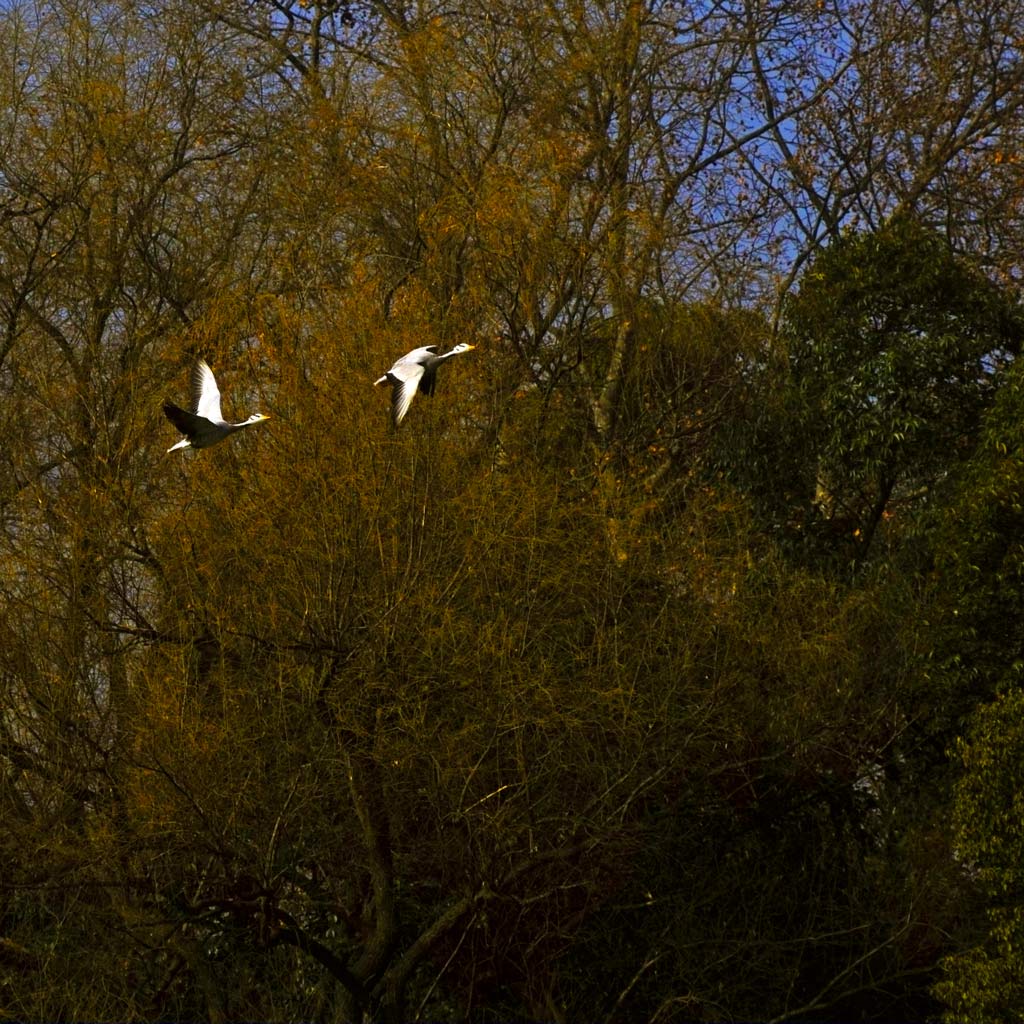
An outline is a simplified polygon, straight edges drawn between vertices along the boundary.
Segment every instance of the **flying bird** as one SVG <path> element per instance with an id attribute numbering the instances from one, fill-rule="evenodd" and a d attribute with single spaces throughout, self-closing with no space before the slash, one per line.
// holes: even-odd
<path id="1" fill-rule="evenodd" d="M 418 389 L 428 395 L 433 395 L 436 383 L 436 374 L 439 366 L 446 360 L 454 356 L 473 350 L 476 346 L 466 343 L 460 343 L 444 354 L 438 354 L 438 346 L 433 345 L 417 348 L 399 358 L 388 371 L 374 382 L 375 386 L 387 383 L 392 384 L 392 419 L 395 426 L 399 425 L 405 416 Z"/>
<path id="2" fill-rule="evenodd" d="M 191 380 L 192 390 L 192 410 L 188 411 L 168 401 L 164 403 L 163 410 L 168 419 L 185 437 L 170 448 L 168 452 L 191 447 L 197 449 L 211 446 L 234 432 L 268 419 L 266 415 L 255 413 L 242 423 L 229 423 L 224 420 L 221 411 L 221 396 L 213 373 L 206 361 L 199 359 L 193 367 Z"/>

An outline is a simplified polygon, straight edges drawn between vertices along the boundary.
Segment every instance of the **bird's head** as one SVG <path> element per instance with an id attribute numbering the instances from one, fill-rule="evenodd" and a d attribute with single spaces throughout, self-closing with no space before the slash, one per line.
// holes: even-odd
<path id="1" fill-rule="evenodd" d="M 262 422 L 271 418 L 267 415 L 259 413 L 254 413 L 247 419 L 246 424 L 250 425 Z"/>
<path id="2" fill-rule="evenodd" d="M 450 355 L 459 354 L 470 351 L 476 348 L 475 345 L 468 343 L 460 343 L 451 350 Z"/>

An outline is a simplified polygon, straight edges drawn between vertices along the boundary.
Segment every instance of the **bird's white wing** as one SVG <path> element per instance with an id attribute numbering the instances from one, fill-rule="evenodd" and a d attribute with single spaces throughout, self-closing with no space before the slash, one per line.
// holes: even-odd
<path id="1" fill-rule="evenodd" d="M 193 409 L 196 415 L 207 418 L 213 422 L 223 422 L 221 410 L 221 396 L 214 375 L 208 364 L 204 360 L 200 360 L 194 365 L 192 380 Z"/>
<path id="2" fill-rule="evenodd" d="M 399 361 L 386 375 L 393 385 L 392 396 L 392 412 L 393 420 L 396 426 L 400 423 L 408 411 L 424 373 L 424 368 L 421 364 L 409 362 Z"/>
<path id="3" fill-rule="evenodd" d="M 385 376 L 390 380 L 404 382 L 408 380 L 418 382 L 425 368 L 424 362 L 412 356 L 418 356 L 421 350 L 417 350 L 396 361 Z"/>

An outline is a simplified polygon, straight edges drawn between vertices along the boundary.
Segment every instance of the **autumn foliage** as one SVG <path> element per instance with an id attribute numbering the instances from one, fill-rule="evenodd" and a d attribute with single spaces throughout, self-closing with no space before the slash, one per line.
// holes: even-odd
<path id="1" fill-rule="evenodd" d="M 153 5 L 17 0 L 0 8 L 0 1018 L 15 1020 L 619 1021 L 1003 1019 L 1020 1012 L 1019 753 L 1022 468 L 1019 281 L 1023 9 L 1014 4 L 752 3 L 415 4 L 220 0 Z M 271 420 L 201 452 L 165 452 L 178 439 L 160 404 L 186 401 L 190 367 L 201 356 L 216 372 L 229 420 L 260 410 Z M 375 379 L 412 347 L 477 345 L 447 365 L 397 430 Z"/>

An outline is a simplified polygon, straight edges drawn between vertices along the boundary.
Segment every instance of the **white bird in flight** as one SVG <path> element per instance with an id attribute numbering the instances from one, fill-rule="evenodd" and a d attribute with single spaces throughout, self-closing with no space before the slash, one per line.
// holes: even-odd
<path id="1" fill-rule="evenodd" d="M 397 427 L 405 416 L 418 389 L 428 395 L 434 395 L 437 369 L 444 361 L 459 354 L 473 350 L 476 346 L 466 343 L 460 343 L 446 353 L 438 355 L 438 346 L 433 345 L 416 348 L 399 358 L 388 371 L 374 382 L 375 386 L 387 383 L 392 384 L 392 418 Z"/>
<path id="2" fill-rule="evenodd" d="M 224 420 L 221 411 L 220 393 L 213 373 L 206 361 L 199 359 L 193 367 L 191 380 L 192 390 L 192 411 L 188 411 L 168 401 L 164 403 L 163 410 L 168 419 L 185 437 L 170 448 L 168 452 L 191 447 L 196 449 L 208 447 L 215 444 L 234 432 L 268 419 L 266 415 L 255 413 L 242 423 L 229 423 Z"/>

